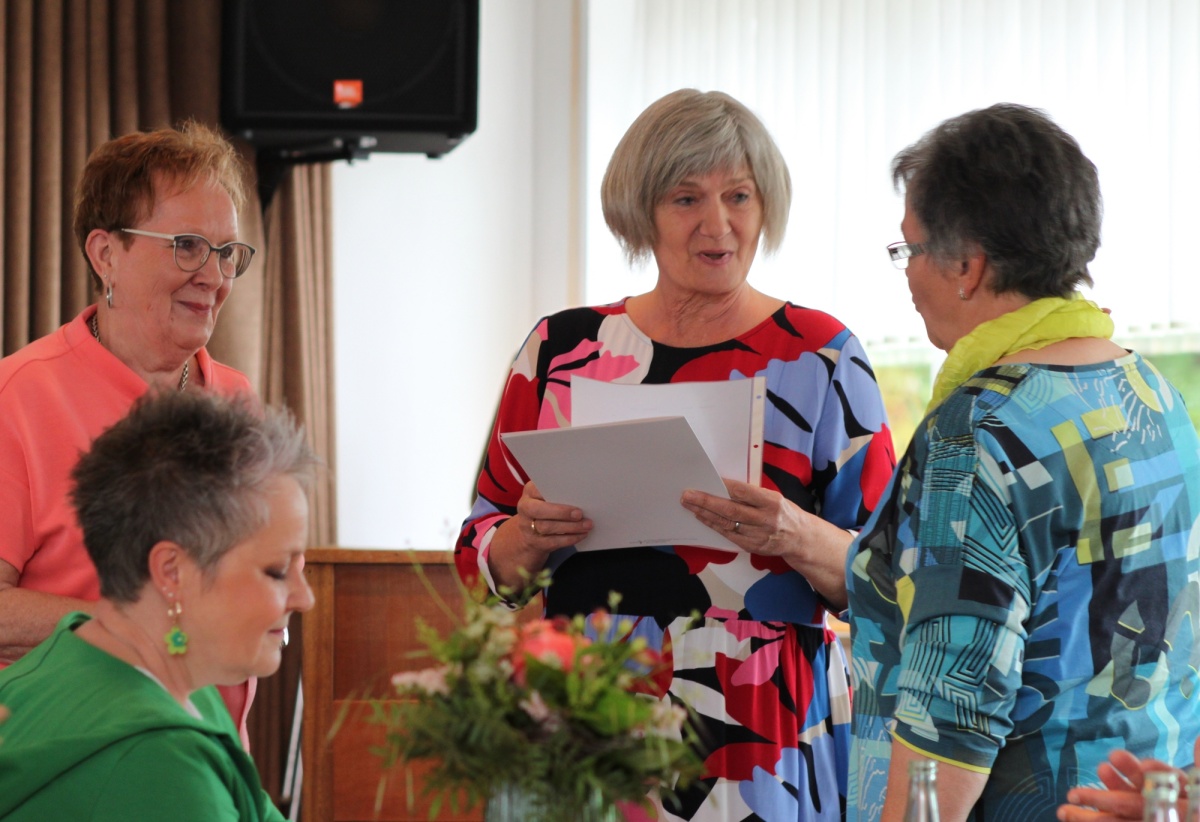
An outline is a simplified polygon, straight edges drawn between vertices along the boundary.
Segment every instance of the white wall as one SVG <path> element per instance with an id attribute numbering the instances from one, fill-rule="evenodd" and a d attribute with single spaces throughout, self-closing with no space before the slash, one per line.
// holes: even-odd
<path id="1" fill-rule="evenodd" d="M 437 161 L 417 155 L 377 155 L 353 165 L 337 164 L 333 175 L 335 335 L 339 546 L 369 548 L 449 548 L 471 504 L 475 477 L 504 377 L 516 350 L 539 315 L 578 300 L 581 237 L 575 183 L 565 169 L 579 165 L 578 16 L 576 0 L 486 0 L 482 3 L 478 130 L 457 148 Z"/>

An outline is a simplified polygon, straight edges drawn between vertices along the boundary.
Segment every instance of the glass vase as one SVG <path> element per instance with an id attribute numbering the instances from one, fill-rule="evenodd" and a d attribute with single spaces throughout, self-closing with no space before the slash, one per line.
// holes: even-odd
<path id="1" fill-rule="evenodd" d="M 524 790 L 513 786 L 506 786 L 491 796 L 486 806 L 484 816 L 485 822 L 622 822 L 623 818 L 618 808 L 598 801 L 589 807 L 580 810 L 568 812 L 560 808 L 547 807 L 538 803 L 537 798 Z"/>

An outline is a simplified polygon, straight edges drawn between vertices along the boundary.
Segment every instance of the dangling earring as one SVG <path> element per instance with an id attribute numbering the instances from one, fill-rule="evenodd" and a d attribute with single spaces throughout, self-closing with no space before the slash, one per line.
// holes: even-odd
<path id="1" fill-rule="evenodd" d="M 111 283 L 106 283 L 106 289 L 105 296 L 108 308 L 111 309 L 113 306 L 113 288 Z"/>
<path id="2" fill-rule="evenodd" d="M 179 618 L 182 613 L 182 605 L 173 599 L 167 613 L 173 624 L 172 629 L 163 636 L 169 655 L 182 655 L 187 653 L 188 638 L 179 625 Z"/>

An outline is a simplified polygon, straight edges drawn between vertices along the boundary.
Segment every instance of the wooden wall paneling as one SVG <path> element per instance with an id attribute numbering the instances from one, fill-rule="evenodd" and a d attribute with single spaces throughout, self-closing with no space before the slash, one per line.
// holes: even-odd
<path id="1" fill-rule="evenodd" d="M 305 573 L 314 594 L 314 608 L 300 617 L 303 624 L 301 685 L 304 690 L 304 710 L 301 733 L 301 750 L 303 777 L 301 800 L 301 819 L 324 822 L 333 819 L 332 768 L 332 754 L 326 740 L 333 721 L 333 712 L 334 624 L 334 593 L 335 565 L 317 561 L 310 556 L 305 567 Z"/>
<path id="2" fill-rule="evenodd" d="M 300 811 L 304 822 L 415 822 L 429 819 L 429 801 L 420 795 L 422 768 L 414 768 L 411 792 L 402 769 L 390 773 L 380 809 L 376 811 L 376 797 L 383 773 L 379 759 L 369 752 L 372 745 L 383 743 L 382 730 L 363 720 L 371 712 L 364 698 L 387 694 L 392 673 L 428 667 L 429 660 L 411 654 L 421 649 L 416 630 L 417 617 L 443 633 L 453 627 L 462 611 L 463 596 L 450 552 L 365 551 L 323 548 L 308 551 L 305 568 L 316 600 L 313 610 L 303 616 L 303 683 L 305 694 L 302 740 L 304 778 Z M 438 818 L 444 822 L 477 822 L 482 819 L 482 809 L 453 815 L 445 806 Z M 421 580 L 422 572 L 444 605 L 440 605 Z M 330 729 L 340 720 L 340 727 L 331 740 Z M 539 609 L 533 605 L 526 613 L 535 616 Z"/>

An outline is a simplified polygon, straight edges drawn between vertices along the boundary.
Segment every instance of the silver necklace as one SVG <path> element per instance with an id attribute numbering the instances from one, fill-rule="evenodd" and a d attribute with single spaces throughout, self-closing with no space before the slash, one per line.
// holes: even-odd
<path id="1" fill-rule="evenodd" d="M 103 346 L 100 335 L 98 325 L 98 315 L 94 313 L 88 321 L 89 328 L 96 341 Z M 189 361 L 185 361 L 177 390 L 183 392 L 188 382 L 190 366 L 190 358 Z"/>

